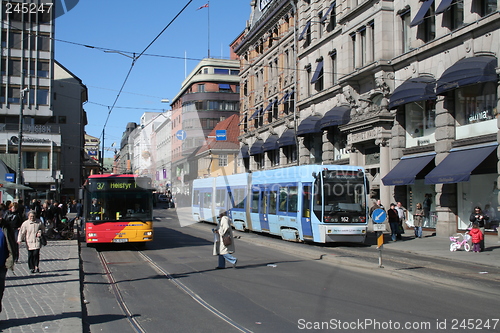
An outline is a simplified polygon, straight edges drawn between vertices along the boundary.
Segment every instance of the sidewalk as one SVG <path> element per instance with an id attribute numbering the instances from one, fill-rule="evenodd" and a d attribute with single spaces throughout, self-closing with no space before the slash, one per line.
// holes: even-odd
<path id="1" fill-rule="evenodd" d="M 491 266 L 500 267 L 500 244 L 498 236 L 487 234 L 485 237 L 485 251 L 480 253 L 468 252 L 464 250 L 458 250 L 454 252 L 449 251 L 451 242 L 448 237 L 443 237 L 433 236 L 433 232 L 427 231 L 423 232 L 423 238 L 419 239 L 414 238 L 414 234 L 413 230 L 405 230 L 405 234 L 403 234 L 403 240 L 394 242 L 390 241 L 390 235 L 385 235 L 384 240 L 384 248 L 414 253 L 425 256 L 449 259 Z"/>
<path id="2" fill-rule="evenodd" d="M 40 250 L 40 273 L 30 274 L 27 263 L 27 250 L 25 245 L 20 246 L 20 263 L 15 265 L 15 276 L 10 270 L 7 274 L 6 287 L 2 304 L 4 309 L 0 315 L 0 331 L 14 333 L 21 332 L 82 332 L 82 310 L 80 292 L 80 276 L 78 244 L 78 240 L 49 240 L 47 245 Z"/>

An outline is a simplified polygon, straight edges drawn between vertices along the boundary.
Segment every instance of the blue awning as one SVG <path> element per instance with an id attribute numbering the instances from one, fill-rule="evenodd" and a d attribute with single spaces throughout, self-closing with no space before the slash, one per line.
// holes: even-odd
<path id="1" fill-rule="evenodd" d="M 330 6 L 323 16 L 321 17 L 320 22 L 323 23 L 326 21 L 330 13 L 335 6 L 336 4 L 335 0 Z"/>
<path id="2" fill-rule="evenodd" d="M 259 114 L 262 112 L 263 108 L 260 108 L 256 110 L 251 116 L 248 120 L 251 120 L 261 115 Z"/>
<path id="3" fill-rule="evenodd" d="M 385 186 L 389 186 L 404 185 L 414 184 L 416 175 L 432 161 L 435 157 L 435 153 L 430 153 L 432 154 L 409 156 L 402 157 L 400 161 L 386 176 L 382 178 L 382 181 Z"/>
<path id="4" fill-rule="evenodd" d="M 321 132 L 320 119 L 321 119 L 319 116 L 315 116 L 311 115 L 302 121 L 298 127 L 297 132 L 297 136 L 302 136 L 308 134 L 316 133 Z"/>
<path id="5" fill-rule="evenodd" d="M 255 155 L 263 153 L 263 149 L 262 147 L 264 143 L 264 141 L 262 140 L 258 140 L 251 146 L 250 151 L 250 155 Z"/>
<path id="6" fill-rule="evenodd" d="M 294 90 L 291 91 L 287 93 L 279 100 L 278 104 L 282 104 L 288 101 L 293 94 L 294 94 Z"/>
<path id="7" fill-rule="evenodd" d="M 498 82 L 498 75 L 496 74 L 497 58 L 485 56 L 479 56 L 477 57 L 471 57 L 460 60 L 445 71 L 437 82 L 436 93 L 438 95 L 444 94 L 450 90 L 458 88 L 463 86 L 485 82 Z"/>
<path id="8" fill-rule="evenodd" d="M 219 89 L 223 89 L 227 90 L 231 89 L 230 84 L 221 84 L 223 83 L 219 84 Z"/>
<path id="9" fill-rule="evenodd" d="M 305 26 L 303 30 L 299 36 L 298 39 L 298 41 L 301 41 L 304 37 L 305 34 L 309 28 L 311 24 L 311 21 L 308 21 Z"/>
<path id="10" fill-rule="evenodd" d="M 442 0 L 435 12 L 435 14 L 439 14 L 444 12 L 452 3 L 455 0 Z"/>
<path id="11" fill-rule="evenodd" d="M 419 10 L 412 21 L 411 20 L 410 27 L 412 27 L 417 26 L 423 22 L 427 12 L 431 6 L 433 4 L 434 0 L 427 0 L 423 2 Z"/>
<path id="12" fill-rule="evenodd" d="M 402 83 L 399 87 L 396 88 L 390 97 L 389 105 L 389 109 L 393 109 L 401 105 L 413 102 L 425 100 L 431 100 L 436 99 L 436 95 L 434 91 L 435 81 L 432 77 L 418 77 L 416 78 L 411 78 Z"/>
<path id="13" fill-rule="evenodd" d="M 278 146 L 281 147 L 293 145 L 297 144 L 296 143 L 296 138 L 295 131 L 292 129 L 287 129 L 287 130 L 283 132 L 283 133 L 278 140 Z"/>
<path id="14" fill-rule="evenodd" d="M 279 149 L 279 146 L 277 142 L 279 138 L 278 135 L 270 135 L 262 146 L 262 148 L 264 152 Z"/>
<path id="15" fill-rule="evenodd" d="M 249 152 L 248 145 L 243 145 L 240 150 L 241 156 L 244 158 L 249 158 L 250 156 Z"/>
<path id="16" fill-rule="evenodd" d="M 323 60 L 319 61 L 313 76 L 311 80 L 311 84 L 315 84 L 323 75 Z"/>
<path id="17" fill-rule="evenodd" d="M 346 124 L 350 121 L 350 114 L 351 108 L 347 106 L 337 106 L 332 109 L 326 113 L 320 121 L 320 128 L 323 129 L 328 127 L 341 125 Z"/>
<path id="18" fill-rule="evenodd" d="M 493 152 L 497 149 L 498 144 L 494 143 L 486 146 L 466 148 L 464 149 L 452 149 L 447 157 L 432 170 L 425 178 L 425 184 L 438 184 L 455 183 L 467 181 L 470 179 L 471 172 Z"/>

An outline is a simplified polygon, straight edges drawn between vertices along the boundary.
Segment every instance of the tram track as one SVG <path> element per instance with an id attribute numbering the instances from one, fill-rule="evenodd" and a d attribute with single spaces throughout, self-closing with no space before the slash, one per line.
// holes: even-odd
<path id="1" fill-rule="evenodd" d="M 212 314 L 228 324 L 240 332 L 247 333 L 253 333 L 252 331 L 239 324 L 210 304 L 195 292 L 183 283 L 177 279 L 165 269 L 159 265 L 144 252 L 136 248 L 136 253 L 151 267 L 160 274 L 166 277 L 168 281 L 187 295 Z M 98 257 L 102 266 L 116 301 L 134 332 L 141 333 L 147 333 L 147 332 L 136 319 L 127 305 L 122 295 L 114 277 L 104 253 L 98 251 Z"/>

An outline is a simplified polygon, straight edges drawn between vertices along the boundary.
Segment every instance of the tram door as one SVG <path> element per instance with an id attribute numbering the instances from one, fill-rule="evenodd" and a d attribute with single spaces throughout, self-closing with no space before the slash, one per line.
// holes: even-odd
<path id="1" fill-rule="evenodd" d="M 301 220 L 302 232 L 305 239 L 313 239 L 311 220 L 312 208 L 312 183 L 302 183 L 302 199 Z"/>
<path id="2" fill-rule="evenodd" d="M 261 228 L 262 231 L 266 231 L 269 232 L 269 198 L 269 190 L 265 188 L 261 188 L 260 195 L 260 206 L 259 217 Z"/>

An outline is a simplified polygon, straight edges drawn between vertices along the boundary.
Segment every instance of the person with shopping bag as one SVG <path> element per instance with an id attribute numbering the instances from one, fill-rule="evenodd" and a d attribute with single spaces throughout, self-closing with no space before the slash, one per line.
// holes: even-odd
<path id="1" fill-rule="evenodd" d="M 235 269 L 238 259 L 231 254 L 235 252 L 234 238 L 231 225 L 229 217 L 227 215 L 226 211 L 221 211 L 219 215 L 219 219 L 218 224 L 216 228 L 212 230 L 214 234 L 214 244 L 213 255 L 218 256 L 218 265 L 215 269 L 225 269 L 225 260 L 232 264 Z"/>

